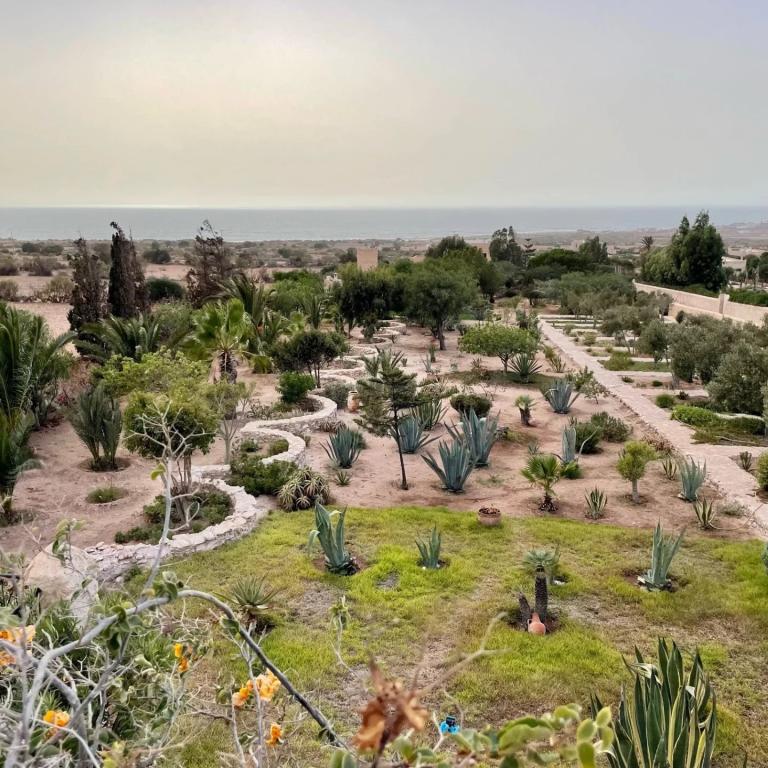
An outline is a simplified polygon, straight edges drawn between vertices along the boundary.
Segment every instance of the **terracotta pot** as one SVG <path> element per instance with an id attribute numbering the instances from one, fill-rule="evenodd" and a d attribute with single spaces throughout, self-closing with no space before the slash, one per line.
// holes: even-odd
<path id="1" fill-rule="evenodd" d="M 352 413 L 357 412 L 360 404 L 357 391 L 353 390 L 348 393 L 347 410 Z"/>
<path id="2" fill-rule="evenodd" d="M 496 526 L 500 524 L 501 520 L 501 514 L 499 509 L 492 507 L 483 507 L 477 511 L 477 518 L 480 524 L 487 526 Z"/>
<path id="3" fill-rule="evenodd" d="M 545 635 L 547 630 L 545 624 L 541 621 L 538 613 L 534 612 L 528 624 L 528 632 L 532 634 L 539 635 Z"/>

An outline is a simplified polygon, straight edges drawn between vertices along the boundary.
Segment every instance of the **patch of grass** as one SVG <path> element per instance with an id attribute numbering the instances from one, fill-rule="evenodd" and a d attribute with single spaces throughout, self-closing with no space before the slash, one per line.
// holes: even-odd
<path id="1" fill-rule="evenodd" d="M 118 500 L 128 495 L 128 491 L 122 488 L 113 486 L 103 486 L 91 490 L 86 497 L 86 502 L 93 504 L 107 504 Z"/>
<path id="2" fill-rule="evenodd" d="M 587 706 L 591 691 L 615 706 L 622 684 L 631 680 L 621 658 L 629 658 L 635 645 L 652 653 L 659 635 L 671 637 L 688 652 L 700 647 L 718 695 L 722 724 L 717 750 L 718 766 L 740 766 L 739 753 L 747 750 L 754 765 L 768 761 L 768 704 L 763 693 L 767 686 L 768 576 L 760 561 L 760 541 L 729 542 L 689 532 L 671 570 L 679 586 L 676 592 L 648 593 L 636 587 L 633 576 L 649 567 L 651 531 L 553 518 L 504 519 L 498 528 L 480 527 L 473 512 L 459 513 L 440 508 L 401 507 L 392 509 L 348 510 L 347 544 L 364 567 L 354 576 L 328 575 L 306 552 L 307 535 L 313 524 L 312 512 L 272 513 L 249 538 L 175 564 L 174 571 L 195 587 L 223 593 L 244 574 L 267 578 L 271 586 L 284 591 L 276 627 L 264 638 L 263 647 L 333 718 L 346 737 L 357 728 L 360 683 L 338 664 L 333 653 L 330 608 L 344 595 L 351 615 L 341 646 L 345 662 L 362 675 L 372 653 L 389 673 L 407 680 L 421 664 L 421 681 L 430 682 L 450 662 L 475 649 L 491 618 L 516 606 L 518 588 L 532 596 L 532 577 L 522 564 L 523 554 L 533 547 L 559 547 L 565 584 L 551 587 L 550 607 L 561 619 L 560 630 L 545 638 L 533 637 L 502 622 L 492 632 L 489 648 L 506 652 L 482 658 L 446 684 L 446 692 L 462 706 L 467 727 L 480 727 L 520 713 L 545 711 L 558 703 L 575 701 Z M 229 734 L 213 725 L 193 734 L 184 752 L 184 765 L 203 765 L 203 755 L 227 749 Z M 419 567 L 415 539 L 435 526 L 441 531 L 447 567 L 427 572 Z M 243 672 L 221 640 L 205 660 L 210 686 Z M 305 724 L 290 741 L 299 765 L 325 765 L 322 749 Z M 440 714 L 456 707 L 437 691 L 426 702 Z M 187 614 L 203 616 L 205 608 L 189 603 Z"/>

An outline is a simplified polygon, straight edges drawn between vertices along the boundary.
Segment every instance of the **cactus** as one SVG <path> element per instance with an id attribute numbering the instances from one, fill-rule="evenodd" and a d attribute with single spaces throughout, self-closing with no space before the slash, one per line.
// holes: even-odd
<path id="1" fill-rule="evenodd" d="M 542 393 L 545 398 L 555 413 L 562 414 L 568 414 L 573 404 L 580 394 L 574 391 L 573 383 L 563 378 L 560 378 L 555 380 L 551 387 L 542 389 Z"/>
<path id="2" fill-rule="evenodd" d="M 699 464 L 689 457 L 688 461 L 682 460 L 678 463 L 681 486 L 681 492 L 680 497 L 687 501 L 694 502 L 698 497 L 698 491 L 703 484 L 706 478 L 706 462 Z"/>
<path id="3" fill-rule="evenodd" d="M 438 443 L 438 448 L 441 464 L 429 453 L 422 457 L 429 467 L 437 474 L 446 490 L 455 493 L 462 492 L 466 481 L 474 468 L 469 449 L 463 441 L 454 440 L 450 445 L 444 442 Z"/>

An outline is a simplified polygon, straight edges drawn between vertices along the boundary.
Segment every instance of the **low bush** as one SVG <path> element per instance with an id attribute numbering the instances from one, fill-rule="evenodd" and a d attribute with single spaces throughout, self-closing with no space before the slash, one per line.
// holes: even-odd
<path id="1" fill-rule="evenodd" d="M 632 432 L 632 427 L 621 419 L 617 417 L 612 416 L 606 412 L 602 411 L 592 415 L 590 423 L 600 428 L 601 432 L 601 438 L 608 442 L 623 443 L 628 439 Z"/>
<path id="2" fill-rule="evenodd" d="M 0 259 L 0 276 L 13 276 L 18 275 L 19 271 L 18 264 L 12 259 L 7 257 Z"/>
<path id="3" fill-rule="evenodd" d="M 759 291 L 747 289 L 735 289 L 730 291 L 729 296 L 730 300 L 738 303 L 759 306 L 768 306 L 768 292 L 764 291 Z"/>
<path id="4" fill-rule="evenodd" d="M 0 301 L 5 301 L 12 302 L 18 300 L 18 285 L 10 280 L 0 280 Z"/>
<path id="5" fill-rule="evenodd" d="M 490 399 L 484 396 L 472 393 L 459 393 L 450 398 L 450 402 L 452 407 L 461 414 L 466 414 L 473 410 L 479 418 L 486 417 L 490 410 L 492 404 Z"/>
<path id="6" fill-rule="evenodd" d="M 674 407 L 676 400 L 674 396 L 668 393 L 664 393 L 659 395 L 655 398 L 655 402 L 657 406 L 665 409 L 669 409 Z"/>
<path id="7" fill-rule="evenodd" d="M 231 462 L 229 484 L 243 487 L 248 493 L 254 496 L 265 495 L 276 495 L 297 467 L 294 463 L 285 461 L 275 461 L 265 465 L 260 455 L 246 451 L 238 450 Z"/>
<path id="8" fill-rule="evenodd" d="M 616 371 L 629 370 L 633 368 L 633 362 L 630 354 L 626 352 L 613 351 L 610 355 L 607 361 L 602 364 L 607 370 Z"/>
<path id="9" fill-rule="evenodd" d="M 598 450 L 600 441 L 603 435 L 602 428 L 599 423 L 592 421 L 580 422 L 575 419 L 571 419 L 571 426 L 575 429 L 576 437 L 575 441 L 576 451 L 580 451 L 583 454 L 595 454 Z"/>
<path id="10" fill-rule="evenodd" d="M 125 497 L 128 493 L 125 489 L 113 486 L 96 487 L 88 493 L 86 497 L 86 502 L 94 504 L 105 504 L 110 503 Z"/>
<path id="11" fill-rule="evenodd" d="M 291 371 L 286 371 L 280 375 L 277 388 L 280 394 L 283 403 L 292 405 L 299 403 L 306 398 L 306 396 L 315 386 L 315 382 L 314 377 L 309 374 L 300 373 Z"/>
<path id="12" fill-rule="evenodd" d="M 721 419 L 716 413 L 710 410 L 696 406 L 686 405 L 678 405 L 672 409 L 671 418 L 694 427 L 701 427 L 716 426 Z"/>
<path id="13" fill-rule="evenodd" d="M 331 381 L 325 385 L 321 391 L 322 395 L 334 401 L 338 408 L 345 408 L 349 394 L 353 387 L 342 382 Z"/>
<path id="14" fill-rule="evenodd" d="M 55 303 L 71 303 L 72 295 L 75 286 L 73 281 L 67 275 L 57 275 L 50 280 L 46 285 L 35 293 L 35 297 L 41 301 Z"/>
<path id="15" fill-rule="evenodd" d="M 173 300 L 179 300 L 183 299 L 185 294 L 183 286 L 178 282 L 170 278 L 158 277 L 151 277 L 146 280 L 146 287 L 148 297 L 151 303 Z"/>
<path id="16" fill-rule="evenodd" d="M 60 266 L 55 258 L 37 256 L 29 259 L 25 263 L 25 269 L 31 276 L 52 277 L 54 270 Z"/>
<path id="17" fill-rule="evenodd" d="M 758 459 L 756 463 L 756 471 L 755 473 L 758 485 L 761 490 L 768 490 L 768 453 L 763 453 Z"/>

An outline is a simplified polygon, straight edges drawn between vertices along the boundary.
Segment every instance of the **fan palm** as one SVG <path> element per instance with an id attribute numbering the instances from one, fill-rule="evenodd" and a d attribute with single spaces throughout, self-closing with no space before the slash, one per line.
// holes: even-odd
<path id="1" fill-rule="evenodd" d="M 544 494 L 543 502 L 540 506 L 541 511 L 556 511 L 556 505 L 553 497 L 555 484 L 560 480 L 561 474 L 560 462 L 556 456 L 551 454 L 534 454 L 529 457 L 527 464 L 521 471 L 524 477 L 531 483 L 540 487 Z"/>
<path id="2" fill-rule="evenodd" d="M 237 380 L 236 355 L 244 350 L 252 327 L 250 321 L 244 311 L 243 303 L 238 299 L 231 299 L 225 302 L 209 303 L 202 308 L 194 319 L 188 347 L 191 354 L 199 359 L 212 361 L 217 359 L 221 377 L 233 383 Z"/>

